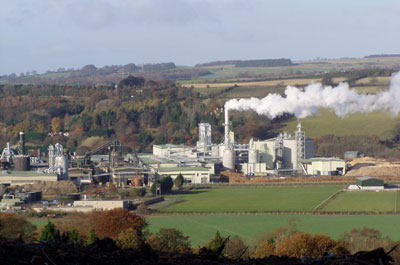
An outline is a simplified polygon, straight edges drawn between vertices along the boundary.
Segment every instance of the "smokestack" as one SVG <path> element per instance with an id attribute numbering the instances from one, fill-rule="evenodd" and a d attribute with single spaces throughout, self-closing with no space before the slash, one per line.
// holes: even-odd
<path id="1" fill-rule="evenodd" d="M 25 145 L 24 132 L 22 131 L 20 132 L 19 133 L 19 148 L 20 154 L 25 155 Z"/>
<path id="2" fill-rule="evenodd" d="M 225 124 L 224 122 L 225 127 L 225 131 L 224 142 L 225 146 L 229 146 L 230 144 L 230 134 L 229 117 L 229 112 L 228 108 L 225 107 Z"/>

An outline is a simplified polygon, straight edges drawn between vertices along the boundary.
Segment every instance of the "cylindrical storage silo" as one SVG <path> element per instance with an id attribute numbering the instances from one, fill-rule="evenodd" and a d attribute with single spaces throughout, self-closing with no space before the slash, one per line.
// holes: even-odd
<path id="1" fill-rule="evenodd" d="M 233 170 L 234 170 L 235 166 L 235 161 L 234 150 L 230 148 L 226 148 L 223 155 L 223 166 L 228 169 Z"/>
<path id="2" fill-rule="evenodd" d="M 30 160 L 29 156 L 15 156 L 14 161 L 14 169 L 17 171 L 29 171 L 30 169 Z"/>
<path id="3" fill-rule="evenodd" d="M 61 168 L 62 172 L 62 173 L 64 176 L 68 176 L 68 158 L 65 156 L 57 156 L 55 159 L 55 167 L 57 168 Z"/>
<path id="4" fill-rule="evenodd" d="M 250 149 L 249 152 L 248 163 L 250 164 L 254 164 L 259 162 L 258 159 L 258 150 L 254 149 Z"/>

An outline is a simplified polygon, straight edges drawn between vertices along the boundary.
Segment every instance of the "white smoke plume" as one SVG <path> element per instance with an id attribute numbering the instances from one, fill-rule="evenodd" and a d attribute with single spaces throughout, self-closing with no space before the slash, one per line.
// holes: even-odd
<path id="1" fill-rule="evenodd" d="M 231 110 L 244 111 L 249 110 L 253 110 L 261 115 L 265 115 L 272 119 L 287 113 L 293 114 L 298 118 L 302 119 L 317 113 L 320 108 L 331 108 L 337 116 L 342 117 L 352 113 L 361 112 L 367 113 L 379 110 L 387 110 L 395 114 L 400 113 L 400 72 L 392 75 L 389 90 L 380 92 L 375 95 L 359 94 L 355 89 L 351 89 L 347 83 L 341 83 L 336 87 L 324 86 L 320 83 L 313 83 L 304 88 L 304 90 L 289 85 L 284 92 L 285 98 L 278 94 L 271 94 L 261 99 L 256 98 L 238 99 L 233 99 L 226 102 L 225 107 Z"/>

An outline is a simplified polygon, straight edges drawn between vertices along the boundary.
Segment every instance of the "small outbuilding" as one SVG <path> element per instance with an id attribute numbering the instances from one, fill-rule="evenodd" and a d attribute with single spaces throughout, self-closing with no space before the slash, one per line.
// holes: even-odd
<path id="1" fill-rule="evenodd" d="M 364 157 L 364 154 L 362 154 L 358 151 L 346 151 L 344 155 L 344 159 L 349 160 L 349 159 L 360 158 Z"/>
<path id="2" fill-rule="evenodd" d="M 366 176 L 362 177 L 358 177 L 356 180 L 356 185 L 363 189 L 377 190 L 384 189 L 384 181 L 380 179 Z"/>

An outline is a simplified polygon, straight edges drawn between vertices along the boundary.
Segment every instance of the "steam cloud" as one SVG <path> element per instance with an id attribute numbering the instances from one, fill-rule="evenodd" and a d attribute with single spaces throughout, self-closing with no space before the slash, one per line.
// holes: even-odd
<path id="1" fill-rule="evenodd" d="M 254 97 L 247 99 L 233 99 L 226 102 L 225 107 L 230 110 L 244 111 L 249 110 L 253 110 L 261 115 L 265 115 L 272 119 L 287 113 L 293 114 L 298 118 L 302 119 L 317 113 L 320 108 L 331 108 L 337 116 L 342 117 L 352 113 L 361 112 L 367 113 L 379 110 L 388 110 L 394 114 L 400 113 L 400 72 L 392 75 L 389 90 L 377 93 L 376 95 L 359 94 L 355 89 L 351 89 L 347 83 L 341 83 L 336 87 L 324 86 L 320 83 L 313 83 L 304 88 L 304 90 L 292 86 L 288 86 L 284 92 L 286 97 L 274 93 L 260 99 Z"/>

